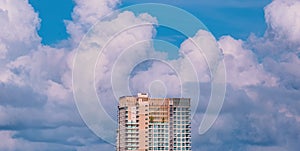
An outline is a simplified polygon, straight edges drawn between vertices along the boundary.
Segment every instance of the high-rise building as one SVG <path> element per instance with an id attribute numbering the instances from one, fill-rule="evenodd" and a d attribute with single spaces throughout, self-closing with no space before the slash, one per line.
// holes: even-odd
<path id="1" fill-rule="evenodd" d="M 149 94 L 141 93 L 136 96 L 125 96 L 120 98 L 118 109 L 118 118 L 117 143 L 116 150 L 119 151 L 177 151 L 191 151 L 191 126 L 190 103 L 190 98 L 152 98 L 147 95 Z"/>

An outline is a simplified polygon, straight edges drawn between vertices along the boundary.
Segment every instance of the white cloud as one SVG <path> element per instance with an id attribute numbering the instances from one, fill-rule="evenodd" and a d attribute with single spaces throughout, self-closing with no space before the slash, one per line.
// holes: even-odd
<path id="1" fill-rule="evenodd" d="M 12 72 L 14 76 L 21 78 L 22 84 L 30 85 L 32 88 L 38 92 L 45 93 L 47 88 L 47 84 L 48 80 L 56 81 L 57 82 L 63 84 L 61 76 L 70 69 L 67 66 L 66 57 L 68 52 L 63 49 L 52 48 L 48 46 L 38 46 L 36 50 L 27 54 L 28 55 L 21 56 L 7 64 L 7 68 Z"/>
<path id="2" fill-rule="evenodd" d="M 92 0 L 87 3 L 86 1 L 82 0 L 75 0 L 76 5 L 73 11 L 73 19 L 77 21 L 82 24 L 87 24 L 91 25 L 95 23 L 104 16 L 107 15 L 113 11 L 114 11 L 115 5 L 119 3 L 119 0 Z"/>
<path id="3" fill-rule="evenodd" d="M 38 15 L 27 1 L 10 0 L 12 1 L 0 0 L 0 58 L 0 87 L 1 91 L 0 100 L 0 125 L 1 129 L 0 137 L 4 137 L 7 144 L 0 144 L 0 150 L 35 150 L 39 148 L 42 150 L 72 150 L 73 147 L 48 143 L 48 140 L 42 140 L 40 144 L 31 140 L 13 138 L 24 129 L 29 128 L 34 130 L 39 129 L 45 129 L 54 127 L 58 127 L 62 125 L 85 127 L 82 122 L 77 111 L 74 103 L 72 99 L 72 94 L 70 90 L 70 86 L 71 76 L 67 58 L 71 55 L 70 48 L 56 48 L 40 44 L 41 39 L 37 34 L 37 30 L 40 22 Z M 13 132 L 1 133 L 5 130 L 16 130 Z M 10 147 L 9 141 L 13 143 Z"/>
<path id="4" fill-rule="evenodd" d="M 250 36 L 247 46 L 249 49 L 253 49 L 261 63 L 264 67 L 266 71 L 270 73 L 278 79 L 279 85 L 291 89 L 299 89 L 300 87 L 299 74 L 298 70 L 299 62 L 300 45 L 299 44 L 300 24 L 299 15 L 300 1 L 294 0 L 275 0 L 271 3 L 265 7 L 265 16 L 268 27 L 264 37 L 260 37 Z"/>
<path id="5" fill-rule="evenodd" d="M 133 65 L 133 60 L 139 57 L 144 57 L 148 55 L 146 47 L 135 52 L 134 55 L 127 55 L 120 59 L 118 58 L 122 53 L 126 53 L 129 46 L 138 42 L 151 39 L 153 35 L 153 25 L 150 23 L 155 23 L 156 20 L 147 14 L 135 15 L 134 13 L 126 11 L 111 17 L 109 20 L 102 20 L 95 24 L 91 30 L 89 31 L 81 42 L 77 52 L 76 61 L 74 62 L 73 85 L 75 91 L 74 94 L 76 98 L 76 102 L 82 115 L 88 126 L 93 127 L 93 130 L 98 136 L 107 138 L 109 142 L 114 143 L 115 121 L 116 119 L 114 110 L 116 101 L 120 95 L 116 95 L 116 99 L 112 93 L 111 78 L 113 75 L 112 71 L 115 67 L 113 66 L 118 60 L 123 61 L 126 60 L 126 62 L 121 62 L 120 66 L 123 68 L 128 69 Z M 116 81 L 117 80 L 126 82 L 128 80 L 120 80 L 119 78 L 125 78 L 129 76 L 128 74 L 120 72 L 125 69 L 121 70 L 117 70 L 119 75 L 124 75 L 117 77 Z M 95 87 L 101 103 L 106 110 L 102 111 L 95 93 Z M 149 42 L 147 42 L 145 46 L 149 46 Z M 104 120 L 107 120 L 104 125 L 103 122 Z M 96 85 L 94 88 L 94 81 Z M 101 121 L 96 119 L 102 119 Z"/>
<path id="6" fill-rule="evenodd" d="M 72 15 L 72 21 L 65 21 L 66 23 L 67 31 L 71 36 L 71 38 L 75 43 L 76 46 L 82 38 L 85 33 L 89 30 L 91 26 L 102 19 L 107 15 L 108 15 L 114 11 L 114 9 L 119 2 L 119 0 L 89 0 L 91 1 L 87 2 L 84 0 L 75 0 L 76 5 L 75 6 Z"/>
<path id="7" fill-rule="evenodd" d="M 300 36 L 300 16 L 299 12 L 300 6 L 300 1 L 298 0 L 275 0 L 265 8 L 265 15 L 266 21 L 270 29 L 271 30 L 269 34 L 274 34 L 276 40 L 277 39 L 282 40 L 286 40 L 299 46 Z"/>
<path id="8" fill-rule="evenodd" d="M 203 30 L 200 30 L 195 36 L 188 39 L 182 43 L 180 49 L 180 53 L 182 53 L 182 60 L 179 59 L 179 61 L 182 61 L 182 74 L 186 74 L 192 72 L 188 70 L 196 70 L 195 71 L 200 82 L 206 82 L 210 81 L 210 70 L 208 66 L 208 61 L 212 61 L 211 59 L 216 58 L 212 56 L 215 55 L 216 51 L 221 53 L 216 45 L 216 40 L 211 33 L 208 32 Z M 187 68 L 188 64 L 185 63 L 190 62 L 193 67 L 192 69 Z"/>
<path id="9" fill-rule="evenodd" d="M 181 83 L 180 79 L 177 74 L 173 69 L 172 65 L 161 62 L 154 61 L 149 69 L 145 71 L 139 71 L 137 75 L 136 75 L 130 79 L 130 83 L 132 84 L 132 89 L 136 92 L 145 92 L 149 93 L 154 97 L 159 97 L 154 94 L 161 96 L 161 97 L 166 96 L 180 97 L 181 91 Z M 156 81 L 160 81 L 164 84 L 162 85 L 156 85 L 159 89 L 160 90 L 164 90 L 160 93 L 157 92 L 158 93 L 153 94 L 150 93 L 152 81 L 153 82 L 155 82 Z M 156 87 L 152 84 L 152 88 Z M 152 90 L 152 92 L 156 92 L 155 91 Z M 165 94 L 162 92 L 165 91 Z"/>
<path id="10" fill-rule="evenodd" d="M 28 1 L 24 1 L 12 0 L 8 1 L 2 0 L 0 2 L 0 42 L 6 45 L 1 47 L 5 47 L 8 48 L 9 46 L 9 50 L 7 53 L 8 57 L 14 58 L 27 53 L 29 51 L 37 44 L 40 42 L 40 38 L 37 34 L 37 30 L 39 27 L 40 20 L 39 19 L 37 13 L 35 13 L 32 7 L 28 3 Z"/>
<path id="11" fill-rule="evenodd" d="M 40 20 L 39 19 L 37 13 L 35 13 L 32 7 L 28 3 L 28 1 L 23 1 L 13 0 L 9 1 L 1 0 L 0 3 L 0 82 L 11 82 L 13 81 L 21 84 L 22 82 L 18 76 L 14 75 L 11 71 L 7 69 L 7 65 L 10 61 L 28 53 L 32 51 L 40 42 L 40 38 L 37 34 L 37 30 L 39 27 Z"/>
<path id="12" fill-rule="evenodd" d="M 1 27 L 1 33 L 0 35 L 1 39 L 6 40 L 6 42 L 23 42 L 27 44 L 29 44 L 34 40 L 38 40 L 39 38 L 37 34 L 36 30 L 39 26 L 39 19 L 37 13 L 35 13 L 33 9 L 28 3 L 28 1 L 23 1 L 13 0 L 7 1 L 1 0 L 0 3 L 1 24 L 0 29 Z"/>
<path id="13" fill-rule="evenodd" d="M 71 36 L 68 42 L 72 47 L 57 48 L 42 45 L 37 34 L 40 20 L 27 1 L 9 0 L 0 0 L 0 86 L 1 92 L 0 99 L 0 139 L 5 143 L 0 143 L 0 150 L 75 150 L 93 150 L 101 148 L 108 151 L 112 146 L 105 144 L 92 134 L 87 132 L 88 130 L 81 120 L 72 99 L 71 86 L 71 72 L 74 54 L 73 50 L 89 28 L 96 22 L 100 20 L 99 26 L 95 26 L 95 31 L 86 37 L 90 43 L 84 46 L 88 51 L 103 46 L 110 36 L 121 29 L 131 25 L 147 23 L 156 23 L 156 19 L 147 14 L 135 15 L 131 12 L 125 12 L 104 21 L 101 18 L 113 11 L 119 1 L 115 0 L 88 1 L 80 0 L 75 1 L 76 5 L 72 16 L 74 20 L 66 22 L 67 29 Z M 193 140 L 203 148 L 210 150 L 228 150 L 232 149 L 249 150 L 257 149 L 264 150 L 291 150 L 299 148 L 299 118 L 298 103 L 300 83 L 299 79 L 300 74 L 298 69 L 300 65 L 299 56 L 294 52 L 299 52 L 300 31 L 298 7 L 300 1 L 292 0 L 274 0 L 265 10 L 267 23 L 269 28 L 265 36 L 249 43 L 226 36 L 222 37 L 218 42 L 223 51 L 227 68 L 229 91 L 224 105 L 222 114 L 211 131 L 202 137 L 196 135 Z M 111 69 L 116 61 L 118 63 L 120 76 L 115 76 L 120 82 L 122 75 L 130 76 L 126 73 L 135 65 L 134 60 L 141 58 L 154 57 L 166 59 L 166 54 L 159 52 L 155 52 L 151 43 L 147 42 L 137 47 L 122 53 L 128 46 L 142 40 L 149 40 L 155 35 L 153 26 L 141 26 L 125 31 L 116 37 L 104 51 L 97 72 L 97 79 L 100 91 L 104 88 L 110 89 Z M 206 51 L 218 49 L 217 42 L 209 32 L 199 31 L 196 35 L 182 44 L 180 52 L 187 56 L 167 62 L 179 69 L 179 75 L 195 79 L 189 75 L 193 69 L 189 66 L 188 58 L 192 61 L 201 82 L 209 82 L 210 75 L 205 58 L 192 43 L 192 39 L 200 43 L 200 47 Z M 133 76 L 131 80 L 135 89 L 146 90 L 152 81 L 159 79 L 165 82 L 166 86 L 173 90 L 169 95 L 175 95 L 179 93 L 180 84 L 175 74 L 165 65 L 161 63 L 155 63 L 146 71 L 141 71 Z M 109 113 L 115 111 L 116 102 L 105 101 Z M 266 57 L 259 61 L 255 48 L 256 49 L 265 49 Z M 99 93 L 107 98 L 111 97 L 112 90 L 108 90 Z M 203 101 L 200 111 L 196 116 L 201 117 L 207 102 Z M 276 60 L 269 54 L 274 52 L 278 52 Z M 254 50 L 250 47 L 246 45 L 256 45 Z M 289 50 L 290 53 L 286 53 L 282 50 Z M 207 54 L 217 58 L 215 54 Z M 208 97 L 201 96 L 207 101 Z M 53 135 L 60 135 L 55 139 Z M 78 148 L 78 144 L 84 145 Z M 123 55 L 123 58 L 117 58 Z"/>
<path id="14" fill-rule="evenodd" d="M 250 50 L 245 49 L 243 46 L 244 42 L 241 40 L 236 40 L 229 36 L 223 36 L 219 41 L 220 47 L 222 48 L 224 55 L 225 62 L 227 69 L 227 82 L 232 85 L 238 87 L 256 85 L 275 86 L 276 84 L 276 78 L 274 77 L 269 73 L 264 71 L 263 66 L 259 64 L 257 59 L 254 53 Z"/>
<path id="15" fill-rule="evenodd" d="M 85 77 L 90 75 L 87 73 L 93 72 L 94 65 L 96 65 L 95 76 L 96 83 L 96 87 L 106 91 L 106 90 L 111 88 L 111 78 L 116 74 L 114 80 L 123 81 L 119 78 L 125 78 L 130 75 L 125 72 L 133 68 L 134 64 L 137 59 L 143 58 L 155 55 L 153 51 L 149 41 L 153 35 L 153 26 L 149 23 L 154 23 L 155 25 L 156 20 L 147 14 L 143 14 L 136 16 L 131 12 L 126 11 L 117 15 L 109 20 L 101 21 L 94 25 L 92 29 L 85 37 L 82 41 L 78 49 L 77 59 L 75 65 L 81 66 L 80 71 L 87 74 L 83 75 L 80 75 Z M 131 45 L 133 46 L 142 41 L 146 42 L 141 44 L 138 48 L 134 48 L 134 50 L 127 50 Z M 113 69 L 118 71 L 118 73 L 112 73 Z M 90 82 L 94 82 L 94 78 L 90 78 Z M 103 93 L 100 90 L 99 93 Z"/>

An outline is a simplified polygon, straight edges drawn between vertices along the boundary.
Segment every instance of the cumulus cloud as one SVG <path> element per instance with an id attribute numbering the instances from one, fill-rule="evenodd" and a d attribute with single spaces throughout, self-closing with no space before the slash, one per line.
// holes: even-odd
<path id="1" fill-rule="evenodd" d="M 257 37 L 252 34 L 249 38 L 249 47 L 255 51 L 259 55 L 260 59 L 265 57 L 280 58 L 280 56 L 285 54 L 289 52 L 299 54 L 300 50 L 299 39 L 300 28 L 299 13 L 298 11 L 300 7 L 300 2 L 297 0 L 274 0 L 272 3 L 265 7 L 265 14 L 267 29 L 263 37 Z"/>
<path id="2" fill-rule="evenodd" d="M 300 1 L 296 0 L 275 0 L 269 5 L 265 8 L 265 16 L 267 24 L 269 29 L 268 34 L 274 34 L 272 35 L 274 39 L 287 40 L 292 43 L 299 45 L 300 37 L 299 39 L 300 29 L 300 15 L 298 11 L 300 7 Z"/>
<path id="3" fill-rule="evenodd" d="M 1 0 L 0 3 L 0 45 L 1 55 L 9 46 L 9 51 L 7 51 L 6 58 L 15 58 L 19 56 L 27 53 L 27 52 L 32 50 L 36 45 L 40 43 L 40 38 L 37 34 L 37 30 L 39 27 L 40 20 L 37 13 L 35 13 L 31 5 L 28 4 L 28 1 L 21 1 L 15 0 L 9 1 L 5 1 Z"/>
<path id="4" fill-rule="evenodd" d="M 199 141 L 199 146 L 194 147 L 205 150 L 296 150 L 300 147 L 297 143 L 299 140 L 299 112 L 297 108 L 299 105 L 299 77 L 298 73 L 299 61 L 299 40 L 292 34 L 297 33 L 298 26 L 288 21 L 292 20 L 296 24 L 299 14 L 293 10 L 298 7 L 298 1 L 292 1 L 276 0 L 269 4 L 265 9 L 268 28 L 264 37 L 256 37 L 251 35 L 248 41 L 236 40 L 229 36 L 220 37 L 219 43 L 224 53 L 225 61 L 227 68 L 227 78 L 228 82 L 227 89 L 227 94 L 223 108 L 220 116 L 210 131 L 202 136 L 194 135 Z M 203 103 L 204 107 L 199 109 L 195 119 L 202 119 L 204 110 L 207 103 Z M 204 93 L 201 97 L 208 98 L 210 94 Z M 199 125 L 199 121 L 194 121 L 194 127 Z"/>
<path id="5" fill-rule="evenodd" d="M 117 101 L 121 94 L 114 96 L 112 88 L 111 79 L 113 77 L 112 70 L 118 67 L 120 69 L 116 75 L 122 75 L 116 78 L 117 80 L 125 82 L 128 80 L 120 80 L 119 78 L 125 78 L 129 76 L 128 74 L 121 72 L 125 69 L 129 69 L 135 58 L 146 56 L 148 56 L 147 49 L 141 49 L 132 55 L 128 55 L 120 59 L 119 55 L 123 53 L 128 53 L 127 48 L 129 44 L 134 44 L 140 41 L 146 41 L 151 39 L 153 35 L 153 24 L 156 20 L 148 14 L 142 14 L 136 15 L 128 10 L 114 15 L 107 19 L 101 20 L 96 24 L 93 27 L 84 38 L 81 42 L 76 55 L 76 61 L 74 61 L 73 80 L 73 86 L 77 104 L 81 113 L 86 121 L 88 126 L 93 127 L 93 131 L 98 135 L 107 138 L 109 142 L 114 143 L 115 136 L 112 134 L 116 132 L 114 128 L 115 127 L 116 115 L 115 108 L 117 105 Z M 95 86 L 99 98 L 106 111 L 102 111 L 95 93 Z M 120 62 L 121 64 L 114 66 L 118 60 L 122 61 L 126 59 L 126 63 Z M 148 48 L 150 42 L 146 42 L 144 46 Z M 103 124 L 104 119 L 108 121 Z"/>
<path id="6" fill-rule="evenodd" d="M 270 72 L 276 76 L 280 79 L 280 85 L 288 89 L 294 89 L 299 90 L 300 86 L 299 77 L 299 70 L 298 70 L 300 63 L 299 64 L 300 59 L 299 58 L 296 54 L 290 53 L 283 55 L 281 59 L 279 60 L 268 58 L 264 59 L 264 65 L 267 69 Z"/>
<path id="7" fill-rule="evenodd" d="M 5 144 L 1 143 L 0 150 L 35 150 L 38 148 L 42 150 L 74 150 L 76 147 L 88 144 L 103 144 L 96 136 L 89 131 L 80 118 L 72 98 L 71 83 L 71 62 L 73 54 L 71 47 L 58 48 L 42 45 L 40 42 L 41 38 L 37 34 L 40 20 L 38 15 L 27 1 L 10 1 L 0 0 L 0 7 L 1 32 L 0 37 L 0 54 L 1 58 L 0 63 L 0 85 L 1 89 L 0 98 L 0 120 L 1 138 L 6 140 Z M 82 131 L 82 135 L 74 136 L 75 132 L 68 131 L 66 127 L 77 127 L 73 131 Z M 67 131 L 60 136 L 59 137 L 60 131 Z M 50 133 L 58 135 L 51 138 Z M 29 136 L 28 134 L 41 134 L 35 136 L 33 135 Z M 64 138 L 64 141 L 57 138 Z"/>
<path id="8" fill-rule="evenodd" d="M 299 1 L 295 0 L 275 0 L 265 8 L 265 16 L 268 29 L 263 37 L 250 36 L 247 41 L 238 40 L 228 36 L 224 36 L 217 40 L 208 32 L 202 30 L 182 43 L 180 50 L 181 56 L 174 60 L 167 60 L 167 55 L 161 52 L 157 52 L 150 41 L 156 33 L 153 25 L 141 26 L 123 31 L 110 42 L 99 57 L 96 68 L 96 79 L 99 96 L 115 100 L 111 83 L 111 77 L 123 87 L 128 86 L 121 77 L 129 77 L 132 88 L 136 91 L 149 91 L 149 85 L 156 80 L 162 80 L 170 91 L 168 96 L 176 96 L 180 91 L 180 85 L 197 81 L 195 77 L 191 77 L 190 71 L 195 70 L 191 67 L 191 63 L 195 67 L 201 89 L 201 104 L 198 109 L 193 120 L 193 150 L 298 150 L 300 120 L 299 105 L 300 74 L 298 69 L 300 65 L 299 54 L 299 15 L 298 11 Z M 153 17 L 147 14 L 135 14 L 131 12 L 123 12 L 113 17 L 102 19 L 114 10 L 119 2 L 118 0 L 110 0 L 92 1 L 76 0 L 71 21 L 66 21 L 67 31 L 71 36 L 65 47 L 57 48 L 40 44 L 41 39 L 37 34 L 40 20 L 37 15 L 27 1 L 9 0 L 11 1 L 0 0 L 0 140 L 0 150 L 95 150 L 100 148 L 106 150 L 112 150 L 113 146 L 106 144 L 88 130 L 82 121 L 72 97 L 71 73 L 73 65 L 74 49 L 91 26 L 98 22 L 93 31 L 86 36 L 88 42 L 83 45 L 86 55 L 100 47 L 104 46 L 110 37 L 123 28 L 137 24 L 158 23 Z M 210 71 L 207 64 L 213 61 L 208 59 L 193 44 L 193 40 L 199 42 L 202 50 L 206 51 L 208 56 L 215 58 L 223 57 L 227 68 L 227 94 L 222 112 L 211 130 L 207 133 L 201 136 L 197 134 L 197 129 L 204 114 L 210 95 Z M 176 68 L 178 75 L 164 63 L 158 62 L 153 62 L 130 73 L 142 59 L 151 57 L 163 60 Z M 110 115 L 115 116 L 116 101 L 105 101 L 104 105 Z M 209 52 L 220 47 L 223 51 L 221 56 Z M 115 75 L 113 69 L 117 70 L 120 75 Z M 134 43 L 138 46 L 127 48 Z M 179 77 L 184 77 L 181 84 Z M 140 41 L 145 41 L 141 44 L 136 44 Z"/>
<path id="9" fill-rule="evenodd" d="M 222 58 L 222 53 L 218 47 L 216 39 L 207 31 L 203 30 L 199 30 L 194 37 L 191 37 L 182 43 L 179 49 L 180 57 L 177 59 L 171 60 L 167 60 L 164 58 L 162 58 L 162 62 L 157 62 L 151 63 L 150 67 L 146 70 L 141 71 L 132 76 L 131 81 L 135 90 L 143 89 L 147 92 L 151 83 L 156 80 L 160 80 L 165 83 L 165 87 L 167 91 L 167 96 L 172 97 L 181 96 L 183 92 L 184 87 L 191 83 L 196 83 L 197 86 L 199 82 L 209 82 L 211 79 L 212 69 L 215 62 L 219 61 L 218 59 Z M 145 80 L 150 80 L 146 82 Z"/>
<path id="10" fill-rule="evenodd" d="M 193 67 L 193 70 L 196 70 L 198 80 L 202 82 L 206 82 L 210 81 L 210 74 L 211 69 L 208 65 L 208 61 L 212 61 L 208 59 L 215 58 L 210 56 L 215 55 L 213 51 L 217 51 L 220 53 L 218 54 L 216 55 L 221 55 L 221 52 L 219 52 L 219 50 L 218 46 L 216 46 L 217 42 L 213 35 L 207 31 L 203 30 L 200 30 L 195 36 L 188 39 L 182 43 L 180 48 L 180 52 L 182 55 L 182 59 L 179 59 L 180 63 L 182 61 L 183 65 L 182 70 L 181 68 L 183 75 L 184 73 L 188 73 L 190 72 L 186 70 L 187 68 L 185 62 L 190 61 Z M 196 82 L 198 81 L 193 81 Z"/>
<path id="11" fill-rule="evenodd" d="M 266 71 L 272 74 L 280 81 L 279 83 L 280 85 L 290 89 L 297 89 L 300 87 L 298 79 L 299 75 L 297 66 L 299 66 L 299 52 L 300 48 L 298 35 L 300 30 L 299 25 L 299 12 L 297 11 L 300 7 L 299 1 L 295 0 L 290 1 L 282 0 L 276 0 L 272 2 L 272 3 L 265 7 L 265 15 L 266 21 L 268 28 L 263 37 L 250 36 L 246 47 L 253 50 L 257 55 L 257 57 L 264 67 Z"/>
<path id="12" fill-rule="evenodd" d="M 291 91 L 284 88 L 259 86 L 251 86 L 249 91 L 257 94 L 257 98 L 250 97 L 244 89 L 235 90 L 237 89 L 229 85 L 227 87 L 227 94 L 224 105 L 217 121 L 209 131 L 203 135 L 193 134 L 193 141 L 197 142 L 196 146 L 193 145 L 194 149 L 203 150 L 219 150 L 223 149 L 230 150 L 254 150 L 258 148 L 261 150 L 296 150 L 300 146 L 296 143 L 299 139 L 298 126 L 299 128 L 299 113 L 296 108 L 299 104 L 295 98 L 299 97 L 299 93 L 296 91 Z M 207 104 L 210 93 L 207 87 L 203 85 L 202 90 L 202 97 L 206 98 L 202 104 L 198 109 L 192 124 L 193 131 L 196 131 L 205 111 L 205 107 Z M 284 101 L 281 99 L 284 97 Z"/>
<path id="13" fill-rule="evenodd" d="M 145 71 L 138 71 L 137 75 L 134 75 L 130 80 L 131 86 L 135 93 L 140 92 L 145 92 L 149 93 L 153 97 L 171 97 L 169 96 L 176 97 L 180 97 L 181 91 L 181 84 L 179 76 L 170 65 L 163 62 L 155 61 L 154 61 L 149 69 Z M 156 88 L 158 92 L 154 91 L 155 87 L 156 86 Z M 152 84 L 156 84 L 156 85 L 152 85 Z"/>
<path id="14" fill-rule="evenodd" d="M 71 40 L 75 42 L 74 44 L 77 45 L 80 40 L 81 40 L 83 35 L 91 28 L 91 26 L 107 15 L 113 12 L 115 7 L 119 2 L 119 0 L 94 0 L 87 2 L 83 0 L 76 0 L 75 2 L 76 4 L 73 10 L 72 17 L 73 21 L 65 21 L 66 23 L 67 31 L 71 36 Z"/>
<path id="15" fill-rule="evenodd" d="M 227 70 L 227 82 L 232 85 L 238 87 L 255 85 L 259 85 L 272 86 L 276 85 L 276 78 L 274 77 L 263 69 L 263 65 L 258 63 L 258 61 L 255 55 L 251 50 L 247 50 L 247 49 L 243 47 L 244 43 L 242 40 L 236 40 L 229 36 L 223 36 L 219 41 L 220 46 L 222 49 L 224 53 L 225 58 L 225 63 L 228 68 L 226 68 Z"/>

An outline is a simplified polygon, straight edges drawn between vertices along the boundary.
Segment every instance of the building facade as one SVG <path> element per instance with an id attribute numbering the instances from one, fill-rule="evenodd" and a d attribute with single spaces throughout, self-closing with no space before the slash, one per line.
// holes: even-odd
<path id="1" fill-rule="evenodd" d="M 191 151 L 191 126 L 190 103 L 190 98 L 150 98 L 146 93 L 138 93 L 138 96 L 125 96 L 120 98 L 118 109 L 118 122 L 117 139 L 116 150 L 120 151 Z"/>

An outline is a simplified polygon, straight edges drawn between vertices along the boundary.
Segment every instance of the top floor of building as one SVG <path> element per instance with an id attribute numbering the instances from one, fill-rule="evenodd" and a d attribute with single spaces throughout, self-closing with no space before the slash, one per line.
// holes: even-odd
<path id="1" fill-rule="evenodd" d="M 152 107 L 156 108 L 160 107 L 160 108 L 172 106 L 177 107 L 190 107 L 190 98 L 154 98 L 150 97 L 147 93 L 139 93 L 135 96 L 126 96 L 120 97 L 119 102 L 119 106 L 120 108 L 124 107 L 137 106 L 142 106 L 151 108 Z"/>

